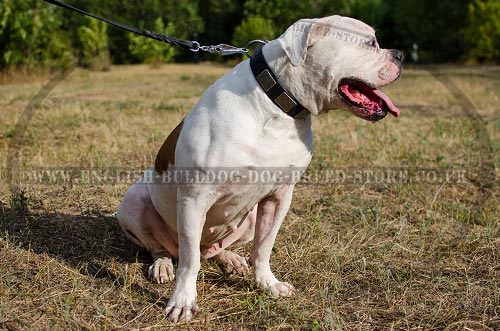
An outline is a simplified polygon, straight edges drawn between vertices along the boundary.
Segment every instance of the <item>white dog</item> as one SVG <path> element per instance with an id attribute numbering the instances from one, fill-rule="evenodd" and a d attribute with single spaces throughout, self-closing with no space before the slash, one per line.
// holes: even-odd
<path id="1" fill-rule="evenodd" d="M 316 115 L 338 108 L 348 109 L 357 116 L 370 121 L 380 120 L 389 112 L 395 116 L 399 116 L 399 111 L 385 94 L 376 89 L 397 80 L 402 71 L 402 55 L 399 51 L 380 49 L 371 27 L 357 20 L 345 17 L 332 16 L 327 18 L 298 20 L 279 38 L 268 43 L 250 60 L 244 61 L 208 88 L 197 104 L 169 136 L 159 151 L 154 168 L 128 190 L 118 210 L 118 217 L 121 227 L 134 242 L 150 251 L 155 260 L 149 271 L 153 280 L 162 283 L 174 280 L 173 259 L 178 259 L 177 278 L 173 294 L 166 308 L 167 317 L 174 322 L 191 319 L 199 310 L 196 301 L 196 281 L 200 266 L 200 257 L 213 258 L 228 272 L 243 274 L 249 271 L 247 260 L 226 249 L 254 240 L 253 249 L 249 261 L 254 270 L 254 277 L 257 285 L 274 296 L 290 296 L 294 289 L 290 284 L 278 280 L 270 269 L 270 255 L 278 231 L 291 203 L 295 181 L 281 171 L 269 181 L 248 181 L 245 172 L 267 169 L 300 169 L 299 176 L 311 160 L 313 148 L 310 114 Z M 233 169 L 237 175 L 229 180 L 213 180 L 215 169 Z M 185 176 L 182 180 L 172 181 L 173 171 L 183 169 Z M 186 178 L 193 175 L 189 171 L 197 174 L 194 181 Z"/>

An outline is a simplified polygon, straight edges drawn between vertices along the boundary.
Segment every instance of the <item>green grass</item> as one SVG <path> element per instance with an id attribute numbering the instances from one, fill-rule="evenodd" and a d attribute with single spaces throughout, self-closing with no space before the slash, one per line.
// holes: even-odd
<path id="1" fill-rule="evenodd" d="M 338 110 L 314 119 L 315 154 L 307 175 L 323 170 L 384 169 L 388 167 L 410 169 L 466 169 L 466 180 L 459 183 L 378 183 L 298 184 L 290 211 L 278 236 L 271 262 L 276 276 L 295 285 L 297 294 L 291 298 L 273 299 L 254 287 L 251 276 L 226 276 L 213 261 L 203 261 L 198 283 L 199 303 L 202 315 L 180 329 L 210 330 L 287 329 L 329 330 L 351 329 L 472 330 L 494 330 L 500 328 L 500 214 L 497 184 L 500 138 L 498 120 L 498 68 L 439 67 L 472 102 L 483 120 L 493 150 L 486 156 L 475 121 L 466 116 L 453 96 L 427 72 L 417 67 L 406 71 L 400 80 L 384 89 L 401 109 L 402 115 L 397 119 L 390 117 L 376 124 L 365 122 Z M 13 195 L 4 170 L 0 175 L 0 329 L 96 329 L 179 329 L 165 320 L 162 312 L 172 292 L 173 284 L 154 285 L 147 278 L 147 268 L 152 261 L 149 255 L 131 244 L 122 234 L 114 218 L 106 216 L 115 211 L 129 184 L 84 184 L 75 182 L 44 185 L 22 180 L 18 192 Z M 146 66 L 119 66 L 106 73 L 77 70 L 55 89 L 30 123 L 20 153 L 21 170 L 25 173 L 37 167 L 119 167 L 141 170 L 151 165 L 164 139 L 197 101 L 202 92 L 230 68 L 205 64 L 201 65 L 171 65 L 153 68 Z M 9 144 L 16 135 L 14 128 L 21 113 L 44 82 L 42 77 L 31 82 L 0 85 L 0 165 L 5 169 Z M 248 257 L 251 247 L 240 247 L 236 251 Z"/>

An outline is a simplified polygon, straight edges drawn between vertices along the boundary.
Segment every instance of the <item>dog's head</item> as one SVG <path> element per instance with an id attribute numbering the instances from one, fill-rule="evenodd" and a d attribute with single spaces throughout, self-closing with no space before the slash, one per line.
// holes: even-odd
<path id="1" fill-rule="evenodd" d="M 402 53 L 396 50 L 381 49 L 376 39 L 374 29 L 362 22 L 351 18 L 338 16 L 331 16 L 319 19 L 306 19 L 300 20 L 293 24 L 277 41 L 280 47 L 286 56 L 285 64 L 280 65 L 278 76 L 283 73 L 285 80 L 291 79 L 290 87 L 295 95 L 303 105 L 316 115 L 334 108 L 348 109 L 358 117 L 372 121 L 377 121 L 385 117 L 388 112 L 395 116 L 399 116 L 399 111 L 388 97 L 376 88 L 392 83 L 402 74 Z"/>

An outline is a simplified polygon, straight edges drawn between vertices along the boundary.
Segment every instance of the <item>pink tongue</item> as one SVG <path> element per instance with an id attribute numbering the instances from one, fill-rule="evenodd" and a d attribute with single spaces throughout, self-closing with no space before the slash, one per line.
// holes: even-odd
<path id="1" fill-rule="evenodd" d="M 374 94 L 384 101 L 389 111 L 393 116 L 398 117 L 400 113 L 399 109 L 395 106 L 389 97 L 379 90 L 376 89 L 372 91 Z"/>

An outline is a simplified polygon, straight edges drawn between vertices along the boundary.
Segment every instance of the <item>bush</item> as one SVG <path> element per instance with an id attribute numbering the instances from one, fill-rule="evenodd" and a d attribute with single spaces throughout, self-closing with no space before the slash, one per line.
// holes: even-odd
<path id="1" fill-rule="evenodd" d="M 175 54 L 175 46 L 170 45 L 148 38 L 134 34 L 129 34 L 129 49 L 134 56 L 137 57 L 138 61 L 153 64 L 163 63 L 171 61 Z M 175 35 L 175 30 L 173 25 L 171 22 L 166 26 L 161 18 L 156 18 L 154 26 L 154 31 L 168 36 L 172 36 Z"/>
<path id="2" fill-rule="evenodd" d="M 55 11 L 38 0 L 2 0 L 0 7 L 0 67 L 18 67 L 22 66 L 30 68 L 39 67 L 52 67 L 67 63 L 73 59 L 70 40 L 68 36 L 62 33 L 60 11 Z"/>
<path id="3" fill-rule="evenodd" d="M 465 31 L 465 37 L 471 49 L 469 55 L 473 60 L 484 61 L 500 61 L 500 2 L 493 0 L 474 0 L 469 6 L 468 25 Z"/>
<path id="4" fill-rule="evenodd" d="M 93 70 L 109 70 L 110 66 L 110 60 L 108 47 L 107 28 L 107 24 L 94 19 L 88 18 L 89 24 L 90 25 L 78 27 L 78 33 L 79 39 L 82 45 L 82 64 L 87 67 Z"/>
<path id="5" fill-rule="evenodd" d="M 250 17 L 245 19 L 244 19 L 238 27 L 236 27 L 233 37 L 232 42 L 233 45 L 239 47 L 245 47 L 247 44 L 249 42 L 256 39 L 265 40 L 273 40 L 276 36 L 275 28 L 272 20 L 264 18 L 256 17 Z"/>

